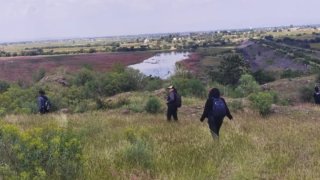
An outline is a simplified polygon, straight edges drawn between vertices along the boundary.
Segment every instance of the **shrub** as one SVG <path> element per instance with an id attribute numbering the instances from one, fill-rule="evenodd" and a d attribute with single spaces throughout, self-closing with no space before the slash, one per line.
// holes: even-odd
<path id="1" fill-rule="evenodd" d="M 77 179 L 77 177 L 81 177 L 84 159 L 82 153 L 82 147 L 78 138 L 70 132 L 57 128 L 52 127 L 44 129 L 37 128 L 22 132 L 17 128 L 11 125 L 0 124 L 0 169 L 4 170 L 5 168 L 6 173 L 4 173 L 5 179 L 9 176 L 8 178 L 19 179 Z"/>
<path id="2" fill-rule="evenodd" d="M 38 90 L 29 88 L 30 89 L 21 89 L 21 88 L 17 86 L 13 86 L 9 88 L 5 92 L 0 94 L 0 107 L 3 107 L 3 111 L 6 113 L 32 113 L 36 104 L 36 101 L 37 91 Z"/>
<path id="3" fill-rule="evenodd" d="M 299 89 L 300 99 L 304 102 L 312 102 L 314 101 L 313 97 L 314 89 L 312 86 L 304 86 Z"/>
<path id="4" fill-rule="evenodd" d="M 32 78 L 34 82 L 38 82 L 39 81 L 44 77 L 45 77 L 46 73 L 46 70 L 42 68 L 40 69 L 36 72 L 32 74 Z"/>
<path id="5" fill-rule="evenodd" d="M 236 89 L 236 91 L 240 97 L 244 97 L 249 95 L 249 94 L 258 92 L 260 90 L 260 86 L 258 84 L 251 75 L 247 74 L 243 74 L 245 75 L 242 75 L 239 81 L 239 85 Z"/>
<path id="6" fill-rule="evenodd" d="M 301 76 L 303 73 L 303 72 L 296 70 L 296 71 L 289 69 L 285 70 L 281 75 L 281 78 L 293 78 Z"/>
<path id="7" fill-rule="evenodd" d="M 74 80 L 74 84 L 78 86 L 82 86 L 84 85 L 88 82 L 92 81 L 94 78 L 94 76 L 93 71 L 84 68 L 82 69 L 76 74 L 75 75 Z"/>
<path id="8" fill-rule="evenodd" d="M 249 97 L 249 98 L 252 103 L 254 108 L 257 109 L 262 116 L 268 115 L 270 112 L 271 106 L 273 102 L 274 98 L 275 97 L 271 94 L 273 93 L 265 92 L 261 92 L 253 94 Z"/>
<path id="9" fill-rule="evenodd" d="M 156 90 L 161 89 L 161 88 L 163 85 L 163 81 L 159 78 L 155 78 L 151 77 L 153 78 L 147 78 L 146 80 L 146 84 L 144 88 L 143 89 L 148 91 L 152 91 Z"/>
<path id="10" fill-rule="evenodd" d="M 128 166 L 131 168 L 135 168 L 139 167 L 145 169 L 152 169 L 154 162 L 153 164 L 152 144 L 148 142 L 150 141 L 145 131 L 141 130 L 135 130 L 130 128 L 126 130 L 126 136 L 127 140 L 130 144 L 119 154 L 120 156 L 118 160 L 119 160 L 118 165 L 123 165 Z"/>
<path id="11" fill-rule="evenodd" d="M 4 81 L 0 81 L 0 93 L 2 93 L 6 91 L 8 91 L 6 90 L 10 87 L 9 83 L 8 83 Z"/>
<path id="12" fill-rule="evenodd" d="M 271 72 L 267 72 L 263 70 L 260 70 L 255 72 L 254 71 L 253 75 L 256 81 L 260 84 L 264 84 L 270 82 L 275 81 L 275 77 L 274 76 Z"/>
<path id="13" fill-rule="evenodd" d="M 173 84 L 177 89 L 179 93 L 183 96 L 187 96 L 202 97 L 206 96 L 206 92 L 205 87 L 200 80 L 192 78 L 193 79 L 183 78 L 173 78 Z"/>
<path id="14" fill-rule="evenodd" d="M 229 101 L 228 105 L 230 109 L 230 111 L 239 111 L 243 110 L 243 104 L 241 100 L 234 100 L 230 102 Z"/>
<path id="15" fill-rule="evenodd" d="M 159 98 L 154 97 L 150 97 L 147 102 L 145 108 L 145 110 L 149 113 L 155 114 L 156 113 L 160 112 L 161 108 L 161 105 L 159 100 L 157 99 Z"/>
<path id="16" fill-rule="evenodd" d="M 130 100 L 126 97 L 122 96 L 117 97 L 119 98 L 113 98 L 113 99 L 108 101 L 105 105 L 106 108 L 109 109 L 114 109 L 119 108 L 123 106 L 128 105 L 130 104 Z"/>

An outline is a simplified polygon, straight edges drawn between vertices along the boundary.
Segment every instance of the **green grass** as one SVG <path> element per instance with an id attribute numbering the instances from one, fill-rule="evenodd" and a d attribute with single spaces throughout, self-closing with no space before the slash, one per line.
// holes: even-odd
<path id="1" fill-rule="evenodd" d="M 314 49 L 320 50 L 320 43 L 310 43 L 311 48 Z"/>
<path id="2" fill-rule="evenodd" d="M 199 119 L 202 109 L 195 109 L 196 115 L 191 114 L 188 108 L 197 104 L 199 105 L 205 102 L 189 98 L 188 106 L 181 109 L 179 114 L 180 122 L 176 123 L 167 123 L 164 114 L 151 115 L 143 113 L 132 113 L 128 115 L 122 114 L 120 110 L 105 111 L 88 113 L 63 115 L 59 114 L 51 114 L 47 116 L 34 115 L 16 116 L 7 116 L 4 120 L 9 123 L 14 124 L 24 130 L 31 128 L 57 125 L 61 127 L 74 129 L 82 140 L 86 159 L 84 179 L 316 179 L 320 177 L 320 167 L 319 158 L 320 154 L 319 133 L 320 124 L 316 121 L 320 114 L 318 107 L 309 106 L 281 108 L 281 112 L 262 119 L 257 113 L 249 111 L 241 112 L 234 114 L 234 122 L 226 119 L 222 127 L 220 141 L 213 140 L 206 123 L 201 123 Z"/>

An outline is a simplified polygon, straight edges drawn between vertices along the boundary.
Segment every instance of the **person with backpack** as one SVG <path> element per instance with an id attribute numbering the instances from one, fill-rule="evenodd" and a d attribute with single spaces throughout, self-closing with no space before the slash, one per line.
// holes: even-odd
<path id="1" fill-rule="evenodd" d="M 39 95 L 37 99 L 38 103 L 38 109 L 40 114 L 44 114 L 49 112 L 50 111 L 50 107 L 51 105 L 49 100 L 47 96 L 46 96 L 44 91 L 43 90 L 39 90 Z"/>
<path id="2" fill-rule="evenodd" d="M 315 104 L 320 105 L 320 94 L 319 87 L 317 86 L 315 87 L 314 98 Z"/>
<path id="3" fill-rule="evenodd" d="M 210 130 L 211 133 L 213 138 L 218 138 L 220 129 L 223 122 L 224 117 L 227 116 L 231 121 L 233 118 L 226 103 L 224 99 L 220 97 L 220 91 L 216 88 L 214 88 L 210 90 L 205 106 L 204 111 L 200 119 L 201 122 L 203 122 L 205 118 L 208 118 L 208 122 Z"/>
<path id="4" fill-rule="evenodd" d="M 181 107 L 181 97 L 178 93 L 175 87 L 171 85 L 166 89 L 169 89 L 169 92 L 167 98 L 167 120 L 170 121 L 172 116 L 175 121 L 178 121 L 177 112 L 178 108 Z"/>

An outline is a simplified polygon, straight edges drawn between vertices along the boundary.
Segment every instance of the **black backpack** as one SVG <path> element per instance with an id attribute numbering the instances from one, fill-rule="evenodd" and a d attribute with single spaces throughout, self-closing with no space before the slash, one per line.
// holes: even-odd
<path id="1" fill-rule="evenodd" d="M 222 117 L 226 116 L 227 110 L 225 102 L 220 98 L 214 98 L 212 99 L 213 101 L 213 107 L 212 112 L 213 116 L 218 117 Z"/>
<path id="2" fill-rule="evenodd" d="M 176 97 L 175 101 L 175 105 L 179 108 L 182 106 L 182 99 L 180 94 L 179 93 L 175 93 L 175 99 Z"/>
<path id="3" fill-rule="evenodd" d="M 316 104 L 320 104 L 320 92 L 316 92 L 315 94 L 314 92 L 314 99 Z"/>
<path id="4" fill-rule="evenodd" d="M 46 96 L 42 96 L 43 100 L 43 105 L 42 105 L 44 112 L 49 112 L 51 109 L 51 105 L 50 101 Z"/>
<path id="5" fill-rule="evenodd" d="M 51 104 L 48 98 L 45 100 L 45 111 L 48 112 L 51 110 Z"/>

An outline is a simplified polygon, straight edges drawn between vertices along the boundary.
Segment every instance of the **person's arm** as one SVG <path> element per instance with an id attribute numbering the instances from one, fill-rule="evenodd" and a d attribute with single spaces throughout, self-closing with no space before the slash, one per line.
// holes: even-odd
<path id="1" fill-rule="evenodd" d="M 206 101 L 203 113 L 200 119 L 201 122 L 204 121 L 205 118 L 208 117 L 209 112 L 210 108 L 210 101 L 208 98 L 207 101 Z"/>
<path id="2" fill-rule="evenodd" d="M 224 99 L 225 98 L 221 98 L 224 102 L 226 106 L 226 115 L 231 121 L 233 118 L 233 116 L 231 114 L 226 102 Z"/>

